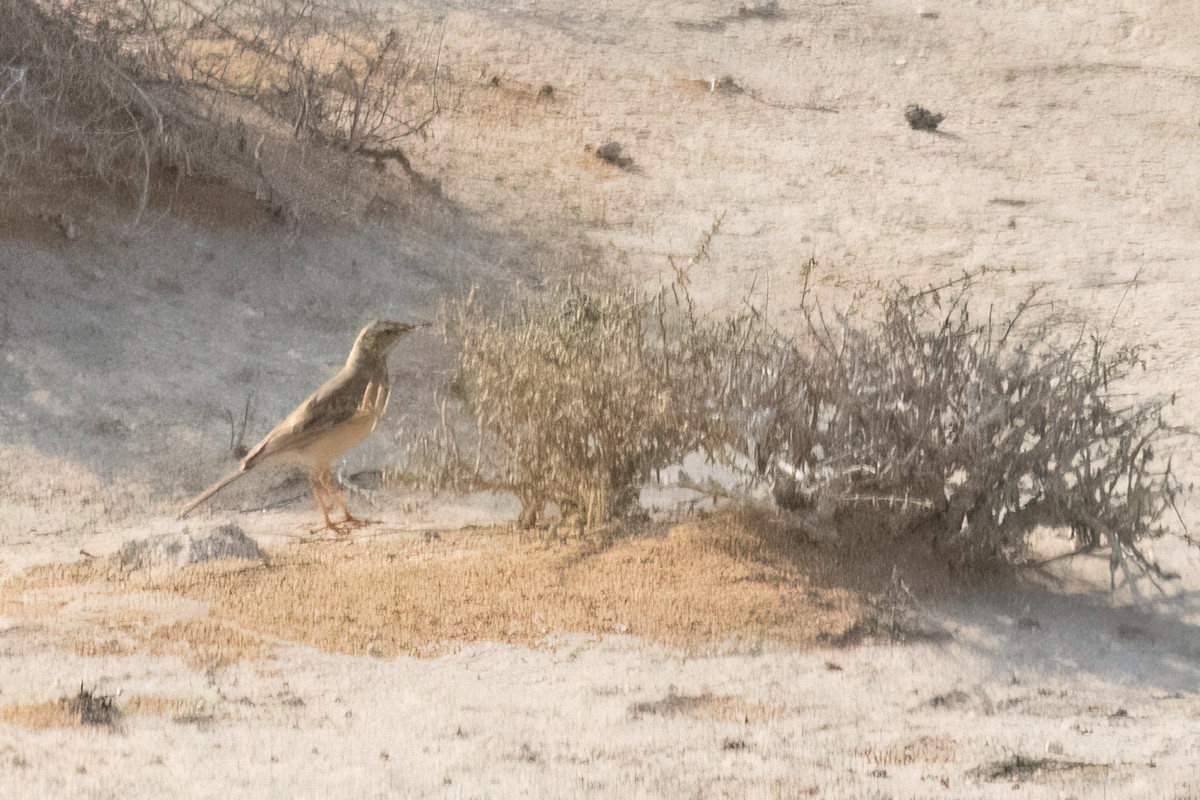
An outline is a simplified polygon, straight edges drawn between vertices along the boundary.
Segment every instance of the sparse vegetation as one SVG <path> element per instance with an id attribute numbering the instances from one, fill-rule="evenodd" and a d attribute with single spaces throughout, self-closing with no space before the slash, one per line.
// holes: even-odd
<path id="1" fill-rule="evenodd" d="M 1028 781 L 1046 773 L 1070 771 L 1083 771 L 1100 775 L 1111 769 L 1113 765 L 1039 757 L 1032 757 L 1014 753 L 1004 759 L 980 766 L 971 771 L 977 777 L 991 781 Z"/>
<path id="2" fill-rule="evenodd" d="M 489 640 L 535 643 L 556 632 L 623 633 L 688 648 L 701 648 L 735 640 L 753 648 L 772 641 L 804 647 L 848 642 L 879 626 L 863 619 L 876 613 L 867 596 L 885 581 L 894 553 L 882 558 L 839 553 L 809 543 L 770 514 L 723 512 L 667 529 L 610 532 L 606 536 L 570 537 L 504 533 L 457 533 L 428 542 L 417 539 L 380 541 L 353 548 L 301 547 L 272 552 L 272 567 L 249 568 L 234 563 L 193 565 L 164 576 L 145 571 L 127 574 L 119 581 L 92 562 L 71 571 L 47 566 L 0 588 L 0 610 L 39 615 L 54 613 L 53 603 L 38 604 L 67 585 L 85 585 L 97 595 L 119 596 L 132 590 L 157 593 L 166 609 L 180 596 L 207 604 L 209 616 L 173 621 L 92 618 L 88 636 L 107 641 L 119 634 L 129 643 L 119 651 L 181 656 L 194 669 L 211 671 L 265 652 L 261 637 L 279 637 L 329 651 L 390 657 L 398 654 L 437 655 L 456 642 Z M 932 575 L 920 591 L 933 592 L 939 578 Z"/>
<path id="3" fill-rule="evenodd" d="M 564 515 L 590 527 L 637 513 L 640 487 L 652 470 L 664 468 L 704 443 L 714 423 L 714 410 L 696 384 L 707 380 L 710 364 L 692 317 L 679 316 L 680 304 L 668 290 L 651 295 L 637 291 L 591 292 L 574 285 L 555 308 L 522 307 L 510 317 L 489 315 L 472 299 L 447 306 L 448 325 L 461 343 L 458 373 L 451 391 L 475 421 L 476 443 L 469 463 L 460 449 L 452 427 L 444 425 L 439 442 L 426 444 L 424 465 L 442 463 L 441 476 L 460 481 L 503 485 L 521 499 L 521 524 L 533 525 L 550 502 Z"/>
<path id="4" fill-rule="evenodd" d="M 779 18 L 781 13 L 779 3 L 775 0 L 768 0 L 768 2 L 754 3 L 747 5 L 742 5 L 737 8 L 736 17 L 743 19 L 754 19 L 773 20 Z"/>
<path id="5" fill-rule="evenodd" d="M 404 137 L 420 134 L 439 112 L 445 78 L 440 61 L 441 28 L 436 25 L 422 31 L 404 33 L 384 14 L 361 5 L 285 0 L 220 0 L 198 4 L 184 0 L 155 0 L 118 3 L 115 20 L 107 23 L 108 30 L 119 29 L 123 41 L 144 43 L 143 66 L 160 77 L 223 95 L 244 98 L 288 124 L 296 138 L 312 138 L 352 153 L 396 160 L 406 167 L 409 163 L 397 146 Z"/>
<path id="6" fill-rule="evenodd" d="M 450 424 L 422 452 L 426 463 L 441 464 L 435 482 L 507 487 L 522 501 L 522 524 L 534 524 L 548 502 L 588 527 L 637 512 L 638 489 L 648 476 L 696 450 L 744 465 L 773 484 L 780 506 L 817 513 L 821 525 L 852 514 L 857 536 L 921 531 L 930 545 L 962 563 L 1020 562 L 1035 526 L 1069 527 L 1083 552 L 1107 546 L 1115 569 L 1134 566 L 1161 575 L 1138 543 L 1165 533 L 1181 487 L 1163 453 L 1178 432 L 1162 419 L 1169 398 L 1138 400 L 1126 394 L 1129 377 L 1145 363 L 1138 346 L 1111 346 L 1099 333 L 1067 335 L 1052 319 L 1032 320 L 1036 291 L 1010 314 L 976 319 L 971 302 L 977 274 L 918 291 L 899 285 L 870 306 L 860 298 L 853 310 L 827 314 L 805 279 L 806 330 L 791 338 L 768 324 L 764 310 L 749 301 L 743 311 L 718 321 L 695 311 L 683 273 L 659 294 L 584 291 L 575 285 L 553 310 L 524 308 L 510 318 L 486 313 L 473 301 L 450 306 L 450 330 L 460 341 L 461 355 L 453 392 L 474 420 L 477 436 L 472 457 L 465 457 Z"/>
<path id="7" fill-rule="evenodd" d="M 708 692 L 693 695 L 681 694 L 671 691 L 660 700 L 636 702 L 629 706 L 628 713 L 631 719 L 636 720 L 653 716 L 665 717 L 684 716 L 696 718 L 747 723 L 751 721 L 758 723 L 765 722 L 780 714 L 784 710 L 759 703 L 751 703 L 741 698 L 727 695 L 714 695 Z"/>
<path id="8" fill-rule="evenodd" d="M 170 719 L 179 724 L 208 724 L 213 718 L 202 701 L 144 695 L 129 696 L 119 706 L 114 696 L 98 694 L 81 686 L 78 694 L 57 700 L 38 703 L 12 703 L 0 708 L 0 721 L 35 730 L 89 726 L 118 730 L 125 718 L 140 716 L 158 717 Z"/>
<path id="9" fill-rule="evenodd" d="M 440 27 L 405 32 L 380 12 L 360 7 L 285 0 L 137 0 L 71 2 L 12 0 L 0 9 L 0 174 L 14 180 L 57 174 L 131 191 L 144 211 L 154 190 L 194 176 L 229 178 L 233 171 L 258 174 L 256 193 L 269 195 L 279 188 L 264 177 L 263 147 L 287 130 L 292 139 L 400 165 L 411 176 L 416 176 L 399 145 L 404 137 L 420 134 L 440 110 L 446 74 L 440 63 Z"/>
<path id="10" fill-rule="evenodd" d="M 135 61 L 105 29 L 84 26 L 75 6 L 48 6 L 29 0 L 12 0 L 0 6 L 0 138 L 0 173 L 10 180 L 28 180 L 31 175 L 50 175 L 56 170 L 112 186 L 133 189 L 144 208 L 156 170 L 183 167 L 194 131 L 186 123 L 185 110 L 173 99 L 141 82 Z"/>
<path id="11" fill-rule="evenodd" d="M 936 131 L 941 122 L 946 118 L 944 114 L 932 112 L 919 105 L 913 104 L 906 107 L 904 113 L 905 118 L 912 130 L 917 130 L 931 132 Z"/>
<path id="12" fill-rule="evenodd" d="M 627 170 L 633 167 L 633 159 L 626 154 L 623 147 L 620 143 L 613 141 L 609 141 L 595 148 L 594 153 L 597 159 L 618 168 Z"/>

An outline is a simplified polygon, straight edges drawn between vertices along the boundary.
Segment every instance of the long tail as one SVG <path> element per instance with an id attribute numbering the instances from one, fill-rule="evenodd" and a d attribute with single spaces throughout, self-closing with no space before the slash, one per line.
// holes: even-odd
<path id="1" fill-rule="evenodd" d="M 186 518 L 195 508 L 245 473 L 239 470 L 232 473 L 226 476 L 219 481 L 208 488 L 190 501 L 180 512 L 177 518 L 181 519 Z"/>

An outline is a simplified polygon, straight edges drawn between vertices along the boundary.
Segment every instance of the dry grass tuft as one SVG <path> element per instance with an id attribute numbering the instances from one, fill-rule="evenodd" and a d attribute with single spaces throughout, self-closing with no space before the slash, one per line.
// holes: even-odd
<path id="1" fill-rule="evenodd" d="M 880 750 L 870 746 L 865 746 L 858 749 L 857 754 L 878 765 L 893 766 L 905 766 L 917 763 L 935 763 L 950 764 L 957 763 L 958 743 L 954 738 L 943 735 L 922 735 L 915 738 L 896 740 Z"/>
<path id="2" fill-rule="evenodd" d="M 1057 773 L 1076 772 L 1090 775 L 1093 779 L 1103 780 L 1112 768 L 1111 764 L 1025 756 L 1017 752 L 1003 759 L 982 765 L 970 770 L 969 774 L 984 780 L 993 781 L 1043 781 Z"/>
<path id="3" fill-rule="evenodd" d="M 77 655 L 85 657 L 121 657 L 130 655 L 136 651 L 136 646 L 127 639 L 111 635 L 105 635 L 87 639 L 80 639 L 73 642 L 72 649 Z"/>
<path id="4" fill-rule="evenodd" d="M 681 716 L 725 722 L 736 722 L 761 724 L 781 713 L 786 709 L 749 702 L 739 697 L 706 693 L 695 695 L 682 695 L 672 692 L 660 700 L 635 703 L 629 707 L 630 718 L 637 719 L 647 716 Z"/>
<path id="5" fill-rule="evenodd" d="M 217 718 L 212 709 L 201 700 L 151 695 L 136 695 L 122 706 L 122 713 L 127 716 L 142 716 L 166 719 L 180 725 L 193 725 L 203 728 L 210 726 Z"/>
<path id="6" fill-rule="evenodd" d="M 94 694 L 81 689 L 79 695 L 40 703 L 13 703 L 0 709 L 0 721 L 33 730 L 46 730 L 56 728 L 74 728 L 86 725 L 115 728 L 121 719 L 131 716 L 149 716 L 170 719 L 182 724 L 210 718 L 205 706 L 197 701 L 149 695 L 132 696 L 118 708 L 113 698 Z"/>

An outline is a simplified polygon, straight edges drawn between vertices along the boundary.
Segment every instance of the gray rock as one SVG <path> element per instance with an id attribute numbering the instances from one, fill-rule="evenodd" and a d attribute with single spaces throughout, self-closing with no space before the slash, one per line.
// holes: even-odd
<path id="1" fill-rule="evenodd" d="M 203 531 L 194 533 L 185 528 L 180 532 L 125 542 L 114 557 L 116 568 L 127 571 L 150 568 L 177 568 L 192 564 L 223 560 L 247 560 L 263 564 L 267 563 L 266 555 L 253 539 L 249 537 L 235 524 L 226 524 Z"/>
<path id="2" fill-rule="evenodd" d="M 740 6 L 737 10 L 737 16 L 744 19 L 752 18 L 765 19 L 774 19 L 780 17 L 780 8 L 778 0 L 770 0 L 767 2 L 758 3 Z"/>

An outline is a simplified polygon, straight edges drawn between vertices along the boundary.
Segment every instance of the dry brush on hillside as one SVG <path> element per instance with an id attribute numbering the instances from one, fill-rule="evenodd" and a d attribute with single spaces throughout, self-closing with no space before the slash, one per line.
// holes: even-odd
<path id="1" fill-rule="evenodd" d="M 143 211 L 155 190 L 195 176 L 227 179 L 235 173 L 263 175 L 263 142 L 287 141 L 398 164 L 413 178 L 414 172 L 399 144 L 406 137 L 421 134 L 442 107 L 447 72 L 440 63 L 440 27 L 407 28 L 374 8 L 333 3 L 254 0 L 10 0 L 0 7 L 0 170 L 12 186 L 31 181 L 96 181 L 134 196 Z"/>

